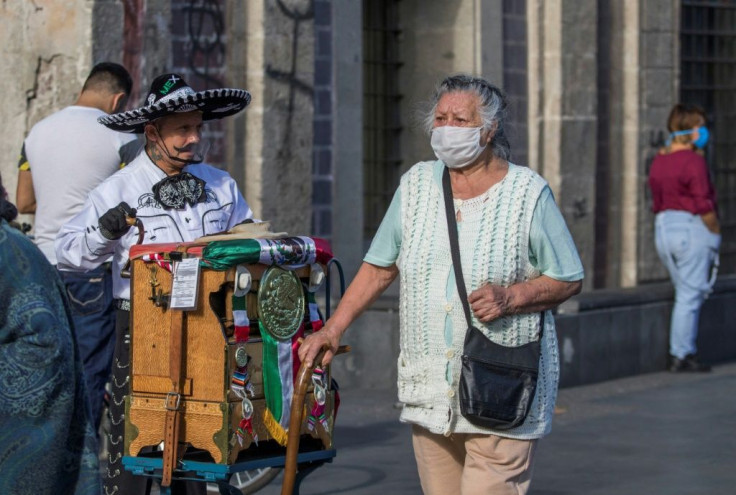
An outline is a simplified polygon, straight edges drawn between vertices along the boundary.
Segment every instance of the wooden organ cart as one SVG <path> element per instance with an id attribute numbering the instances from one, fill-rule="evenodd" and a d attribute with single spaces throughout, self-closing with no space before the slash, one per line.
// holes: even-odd
<path id="1" fill-rule="evenodd" d="M 314 295 L 319 288 L 326 286 L 329 312 L 329 276 L 332 263 L 340 268 L 325 241 L 304 237 L 218 240 L 200 243 L 135 245 L 131 250 L 131 389 L 126 404 L 123 465 L 135 474 L 161 478 L 161 493 L 167 493 L 172 479 L 192 479 L 216 483 L 221 493 L 242 493 L 227 483 L 233 473 L 256 468 L 286 466 L 282 493 L 297 493 L 300 481 L 307 473 L 335 456 L 332 440 L 336 397 L 329 369 L 308 369 L 299 363 L 296 351 L 300 337 L 320 329 L 322 322 Z M 341 291 L 345 287 L 340 270 Z"/>

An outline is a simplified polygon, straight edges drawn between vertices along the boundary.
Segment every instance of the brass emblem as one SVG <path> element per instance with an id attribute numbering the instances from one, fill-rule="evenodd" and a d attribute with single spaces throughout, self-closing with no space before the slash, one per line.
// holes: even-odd
<path id="1" fill-rule="evenodd" d="M 305 300 L 300 280 L 294 272 L 285 270 L 275 265 L 266 270 L 260 282 L 258 293 L 258 313 L 265 329 L 275 338 L 279 340 L 285 340 L 291 338 L 298 330 L 304 318 L 305 306 Z"/>

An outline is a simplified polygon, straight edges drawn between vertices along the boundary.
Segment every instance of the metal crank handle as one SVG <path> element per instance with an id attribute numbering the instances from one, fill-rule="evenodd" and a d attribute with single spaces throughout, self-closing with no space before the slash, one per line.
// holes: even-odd
<path id="1" fill-rule="evenodd" d="M 126 216 L 126 224 L 130 226 L 134 226 L 138 228 L 138 235 L 137 244 L 143 244 L 144 233 L 143 224 L 140 219 L 136 217 Z"/>
<path id="2" fill-rule="evenodd" d="M 144 234 L 144 227 L 142 221 L 136 217 L 126 216 L 126 224 L 132 227 L 134 226 L 138 228 L 138 234 L 137 245 L 143 244 Z M 121 278 L 130 278 L 131 276 L 130 268 L 131 262 L 130 257 L 125 265 L 121 270 L 120 274 Z"/>

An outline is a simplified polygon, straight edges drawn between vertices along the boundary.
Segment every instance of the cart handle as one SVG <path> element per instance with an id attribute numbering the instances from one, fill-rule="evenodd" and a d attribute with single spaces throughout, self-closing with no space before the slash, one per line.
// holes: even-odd
<path id="1" fill-rule="evenodd" d="M 301 427 L 305 413 L 304 406 L 307 389 L 311 382 L 311 378 L 314 369 L 322 360 L 327 349 L 324 345 L 313 361 L 314 366 L 308 367 L 303 361 L 300 367 L 297 376 L 292 400 L 290 421 L 287 439 L 286 453 L 286 457 L 284 469 L 284 477 L 282 486 L 281 495 L 292 495 L 296 477 L 297 464 Z M 344 345 L 339 346 L 335 355 L 350 352 L 350 346 Z"/>
<path id="2" fill-rule="evenodd" d="M 145 233 L 142 221 L 136 217 L 126 216 L 126 224 L 132 227 L 134 226 L 138 228 L 138 234 L 137 245 L 142 244 L 144 239 L 144 233 Z M 120 274 L 121 278 L 131 278 L 131 273 L 130 271 L 131 261 L 129 257 Z"/>

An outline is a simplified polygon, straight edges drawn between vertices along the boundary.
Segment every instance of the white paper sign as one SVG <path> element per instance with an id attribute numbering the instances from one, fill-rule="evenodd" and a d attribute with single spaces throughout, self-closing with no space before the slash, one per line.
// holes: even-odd
<path id="1" fill-rule="evenodd" d="M 171 309 L 191 310 L 196 309 L 197 304 L 198 284 L 200 271 L 199 258 L 193 257 L 191 258 L 186 258 L 174 264 L 171 304 Z"/>

